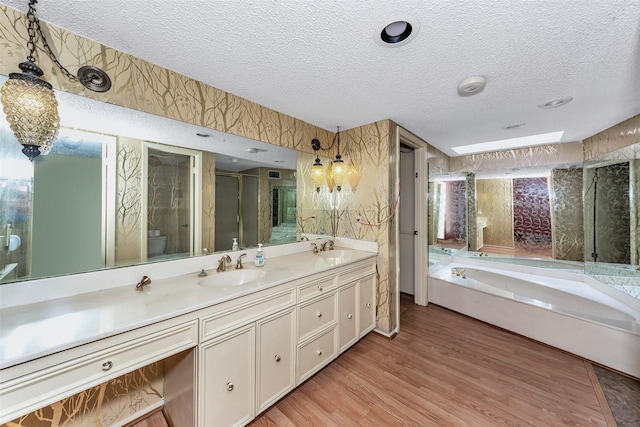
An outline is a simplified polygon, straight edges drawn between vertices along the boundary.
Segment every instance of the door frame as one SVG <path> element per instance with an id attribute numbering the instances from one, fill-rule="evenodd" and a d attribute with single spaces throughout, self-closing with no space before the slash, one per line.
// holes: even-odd
<path id="1" fill-rule="evenodd" d="M 400 126 L 397 126 L 390 149 L 392 157 L 399 160 L 391 162 L 390 173 L 392 182 L 399 183 L 400 179 L 399 163 L 400 145 L 403 144 L 414 149 L 415 161 L 414 170 L 417 175 L 413 196 L 415 201 L 414 228 L 418 233 L 414 241 L 414 251 L 415 257 L 414 272 L 415 288 L 414 303 L 420 305 L 427 305 L 428 301 L 427 288 L 428 262 L 427 255 L 427 236 L 428 226 L 427 222 L 428 206 L 428 166 L 427 143 Z M 400 326 L 399 245 L 399 219 L 393 222 L 392 232 L 394 244 L 392 248 L 393 253 L 391 258 L 393 261 L 390 266 L 390 272 L 393 276 L 395 284 L 394 293 L 396 320 L 395 333 L 400 332 Z"/>
<path id="2" fill-rule="evenodd" d="M 190 160 L 190 216 L 192 225 L 190 236 L 190 256 L 201 255 L 202 249 L 202 152 L 195 150 L 174 146 L 145 141 L 143 145 L 142 172 L 142 176 L 141 183 L 143 196 L 141 206 L 141 234 L 140 257 L 142 262 L 147 261 L 148 256 L 147 251 L 148 247 L 147 243 L 148 229 L 147 219 L 148 199 L 148 169 L 149 149 L 170 153 L 189 156 Z"/>

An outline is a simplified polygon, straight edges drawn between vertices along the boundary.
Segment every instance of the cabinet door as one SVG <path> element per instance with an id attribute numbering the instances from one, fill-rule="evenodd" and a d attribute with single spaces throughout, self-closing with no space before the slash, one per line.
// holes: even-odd
<path id="1" fill-rule="evenodd" d="M 294 341 L 295 335 L 295 311 L 292 309 L 286 312 L 257 323 L 257 413 L 260 413 L 281 397 L 294 388 L 295 384 L 295 350 L 296 346 Z"/>
<path id="2" fill-rule="evenodd" d="M 376 277 L 373 275 L 361 280 L 359 286 L 359 297 L 358 301 L 359 307 L 359 330 L 360 338 L 375 328 L 376 322 Z"/>
<path id="3" fill-rule="evenodd" d="M 357 325 L 356 306 L 357 294 L 357 282 L 353 282 L 339 290 L 339 314 L 338 318 L 339 338 L 339 353 L 345 350 L 359 338 L 359 335 Z"/>
<path id="4" fill-rule="evenodd" d="M 199 423 L 201 427 L 209 426 L 222 427 L 244 425 L 253 418 L 255 403 L 255 325 L 250 325 L 201 345 L 200 349 L 200 374 Z"/>

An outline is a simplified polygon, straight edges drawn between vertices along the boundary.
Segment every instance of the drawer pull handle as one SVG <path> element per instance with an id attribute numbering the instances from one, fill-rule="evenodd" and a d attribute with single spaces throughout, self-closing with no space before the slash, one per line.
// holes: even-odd
<path id="1" fill-rule="evenodd" d="M 317 350 L 317 355 L 320 356 L 322 355 L 322 350 Z"/>
<path id="2" fill-rule="evenodd" d="M 348 313 L 346 317 L 349 319 L 352 319 L 353 317 L 354 316 L 350 313 Z"/>
<path id="3" fill-rule="evenodd" d="M 323 291 L 323 287 L 322 285 L 318 285 L 317 287 L 318 291 Z"/>
<path id="4" fill-rule="evenodd" d="M 320 318 L 322 317 L 322 313 L 321 312 L 317 312 L 317 317 Z"/>
<path id="5" fill-rule="evenodd" d="M 104 371 L 108 371 L 113 367 L 113 363 L 111 361 L 107 361 L 102 364 L 102 370 Z"/>
<path id="6" fill-rule="evenodd" d="M 228 382 L 226 385 L 228 391 L 233 391 L 234 387 L 234 384 L 232 382 Z"/>
<path id="7" fill-rule="evenodd" d="M 371 308 L 371 303 L 366 303 L 366 307 L 369 308 Z"/>
<path id="8" fill-rule="evenodd" d="M 280 362 L 281 360 L 281 356 L 278 354 L 277 353 L 274 357 L 276 362 Z"/>

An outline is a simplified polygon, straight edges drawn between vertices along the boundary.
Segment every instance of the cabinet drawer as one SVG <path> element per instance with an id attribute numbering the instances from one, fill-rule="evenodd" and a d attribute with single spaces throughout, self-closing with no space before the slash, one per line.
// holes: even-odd
<path id="1" fill-rule="evenodd" d="M 17 417 L 114 378 L 197 345 L 197 321 L 193 321 L 171 327 L 110 346 L 98 351 L 7 381 L 0 385 L 0 400 L 2 404 L 0 411 L 0 423 L 11 420 Z"/>
<path id="2" fill-rule="evenodd" d="M 244 303 L 236 301 L 230 301 L 221 307 L 219 311 L 212 315 L 201 318 L 201 341 L 214 337 L 241 325 L 279 310 L 295 304 L 295 289 L 291 289 L 286 291 L 271 295 L 258 299 L 249 299 Z"/>
<path id="3" fill-rule="evenodd" d="M 343 285 L 361 278 L 366 276 L 372 273 L 375 273 L 375 264 L 371 264 L 363 267 L 362 266 L 358 268 L 343 272 L 339 274 L 338 280 L 340 285 Z"/>
<path id="4" fill-rule="evenodd" d="M 311 341 L 298 347 L 298 385 L 312 375 L 332 360 L 336 355 L 336 328 L 334 327 L 324 333 Z"/>
<path id="5" fill-rule="evenodd" d="M 298 290 L 298 301 L 302 302 L 313 298 L 330 292 L 336 288 L 336 281 L 334 276 L 315 281 L 305 285 L 300 286 Z"/>
<path id="6" fill-rule="evenodd" d="M 336 292 L 332 293 L 318 300 L 299 307 L 298 320 L 299 318 L 299 340 L 303 339 L 307 336 L 319 330 L 336 321 Z"/>

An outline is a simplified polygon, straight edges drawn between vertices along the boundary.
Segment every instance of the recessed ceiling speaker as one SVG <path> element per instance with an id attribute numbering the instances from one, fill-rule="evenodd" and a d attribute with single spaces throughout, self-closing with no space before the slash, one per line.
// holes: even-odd
<path id="1" fill-rule="evenodd" d="M 472 76 L 465 79 L 460 82 L 457 89 L 459 96 L 471 96 L 479 93 L 483 91 L 486 84 L 486 78 L 482 76 Z"/>

